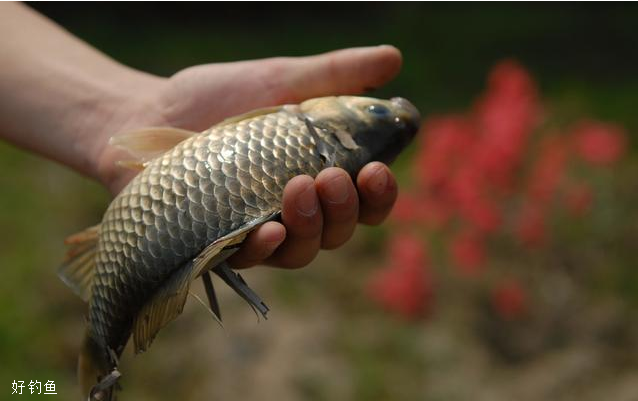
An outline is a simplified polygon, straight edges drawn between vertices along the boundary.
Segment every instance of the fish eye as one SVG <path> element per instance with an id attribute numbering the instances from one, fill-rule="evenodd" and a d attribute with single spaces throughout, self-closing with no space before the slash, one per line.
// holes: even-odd
<path id="1" fill-rule="evenodd" d="M 385 106 L 378 104 L 374 104 L 367 107 L 367 111 L 372 114 L 380 117 L 384 117 L 390 115 L 390 110 Z"/>

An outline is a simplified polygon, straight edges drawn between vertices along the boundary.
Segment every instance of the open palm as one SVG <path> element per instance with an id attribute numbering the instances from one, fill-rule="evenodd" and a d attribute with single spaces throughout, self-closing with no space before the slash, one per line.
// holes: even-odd
<path id="1" fill-rule="evenodd" d="M 97 139 L 95 153 L 99 160 L 99 177 L 112 192 L 116 193 L 134 176 L 134 172 L 117 167 L 114 162 L 127 156 L 107 144 L 110 136 L 120 131 L 148 126 L 173 126 L 200 132 L 225 118 L 257 108 L 287 103 L 296 103 L 312 97 L 343 94 L 355 94 L 384 84 L 398 73 L 401 63 L 400 52 L 391 46 L 374 47 L 347 49 L 310 57 L 296 58 L 276 58 L 228 63 L 206 64 L 184 69 L 168 79 L 148 77 L 149 86 L 142 88 L 148 101 L 143 107 L 119 107 Z M 390 211 L 396 197 L 396 182 L 387 167 L 380 163 L 369 163 L 358 175 L 356 188 L 345 171 L 337 168 L 325 169 L 314 179 L 308 176 L 299 176 L 292 179 L 284 189 L 282 223 L 268 222 L 252 233 L 241 248 L 230 260 L 233 267 L 246 267 L 261 263 L 290 268 L 305 266 L 314 258 L 320 248 L 331 249 L 340 246 L 350 238 L 357 223 L 379 224 Z"/>

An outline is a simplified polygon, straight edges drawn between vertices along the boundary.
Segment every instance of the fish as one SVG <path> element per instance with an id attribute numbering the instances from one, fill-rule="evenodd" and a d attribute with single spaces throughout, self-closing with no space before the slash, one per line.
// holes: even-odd
<path id="1" fill-rule="evenodd" d="M 420 112 L 407 100 L 398 97 L 387 100 L 356 96 L 327 96 L 296 103 L 260 109 L 227 119 L 202 132 L 194 132 L 172 127 L 149 127 L 112 136 L 110 144 L 127 150 L 134 159 L 118 161 L 119 165 L 140 171 L 110 203 L 100 223 L 67 238 L 68 254 L 58 272 L 59 278 L 88 304 L 85 335 L 78 360 L 78 377 L 83 392 L 90 401 L 111 401 L 120 384 L 119 359 L 132 336 L 135 354 L 146 351 L 159 331 L 182 313 L 192 282 L 201 277 L 213 316 L 221 322 L 221 314 L 210 273 L 216 274 L 264 318 L 270 309 L 226 261 L 239 247 L 250 232 L 265 222 L 281 219 L 283 189 L 287 182 L 296 175 L 305 174 L 315 177 L 321 170 L 330 167 L 341 167 L 354 178 L 362 167 L 371 161 L 392 162 L 413 139 L 420 125 Z"/>

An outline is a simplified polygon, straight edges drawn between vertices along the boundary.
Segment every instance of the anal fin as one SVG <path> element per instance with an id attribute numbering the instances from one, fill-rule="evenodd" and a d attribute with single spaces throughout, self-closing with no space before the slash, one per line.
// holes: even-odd
<path id="1" fill-rule="evenodd" d="M 241 276 L 230 268 L 226 262 L 222 262 L 213 268 L 212 271 L 217 275 L 252 307 L 256 309 L 263 317 L 267 319 L 268 307 L 256 293 L 249 287 Z"/>

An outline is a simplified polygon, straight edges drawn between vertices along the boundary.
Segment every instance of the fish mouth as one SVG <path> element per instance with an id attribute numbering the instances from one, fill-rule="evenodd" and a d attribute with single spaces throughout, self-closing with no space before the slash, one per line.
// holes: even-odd
<path id="1" fill-rule="evenodd" d="M 421 121 L 421 116 L 417 108 L 410 102 L 404 98 L 398 97 L 390 98 L 390 102 L 394 105 L 398 118 L 415 132 L 417 131 Z"/>

